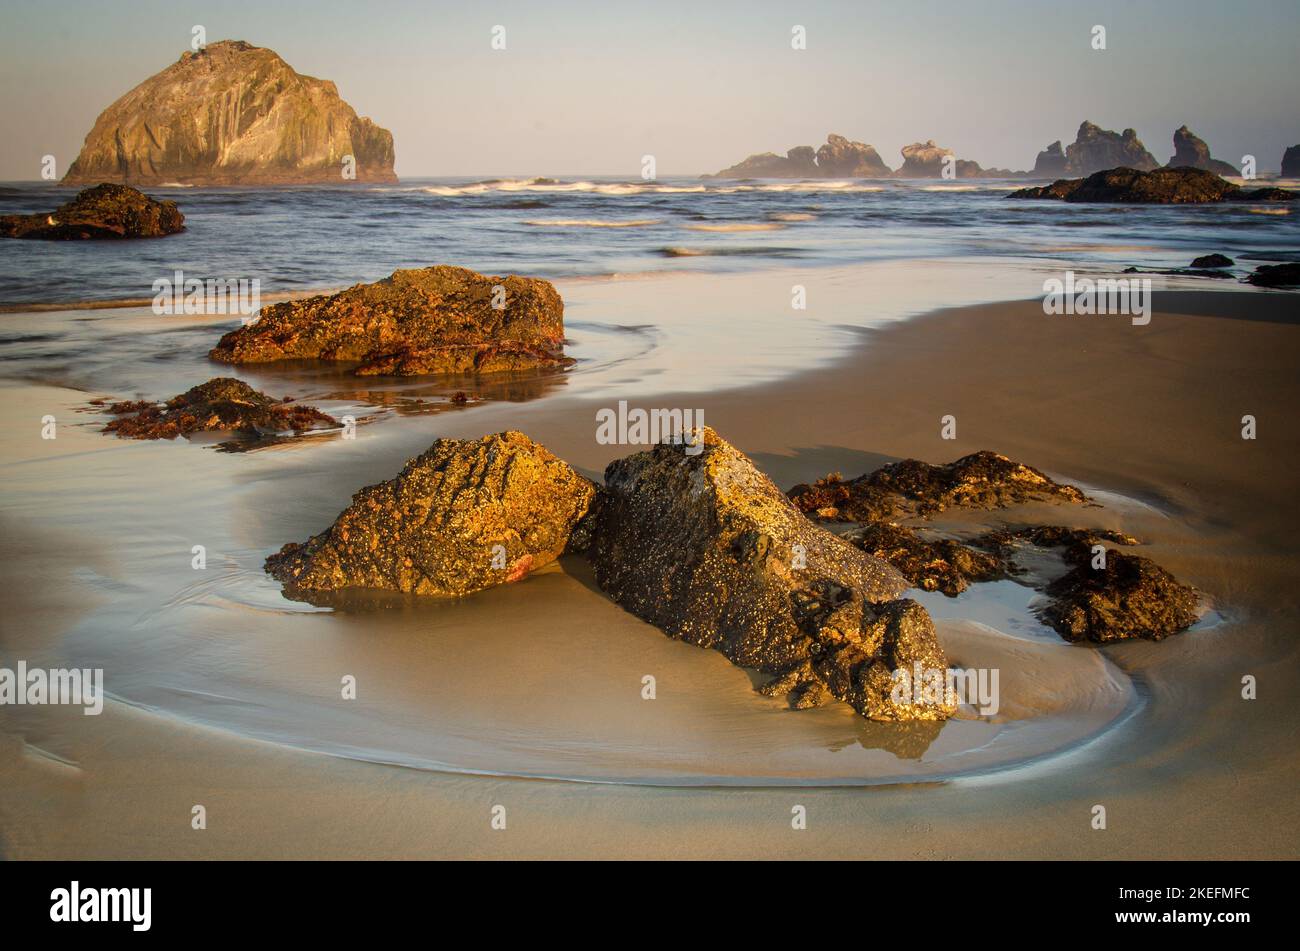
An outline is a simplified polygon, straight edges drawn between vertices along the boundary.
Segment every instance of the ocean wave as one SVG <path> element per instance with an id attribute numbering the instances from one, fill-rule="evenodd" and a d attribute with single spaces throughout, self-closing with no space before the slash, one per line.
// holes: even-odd
<path id="1" fill-rule="evenodd" d="M 529 226 L 546 227 L 579 227 L 602 228 L 624 228 L 649 226 L 662 223 L 662 219 L 641 219 L 621 220 L 599 219 L 553 219 L 549 220 L 526 220 L 522 223 Z"/>
<path id="2" fill-rule="evenodd" d="M 789 213 L 772 213 L 768 216 L 774 221 L 785 222 L 799 222 L 815 220 L 817 215 L 810 213 L 791 212 Z"/>
<path id="3" fill-rule="evenodd" d="M 705 185 L 670 185 L 653 182 L 603 182 L 581 181 L 567 182 L 542 178 L 517 180 L 493 180 L 470 183 L 463 185 L 427 185 L 409 189 L 443 197 L 475 196 L 493 193 L 587 193 L 611 196 L 625 196 L 647 194 L 678 194 L 701 193 L 709 190 Z"/>
<path id="4" fill-rule="evenodd" d="M 778 222 L 761 222 L 759 223 L 734 223 L 712 224 L 689 224 L 684 226 L 689 230 L 708 232 L 717 232 L 721 233 L 771 231 L 780 229 L 785 226 Z"/>
<path id="5" fill-rule="evenodd" d="M 659 249 L 659 253 L 668 257 L 697 257 L 720 256 L 749 255 L 764 255 L 776 257 L 795 257 L 801 254 L 800 250 L 795 248 L 740 247 L 693 248 L 681 246 L 668 246 Z"/>

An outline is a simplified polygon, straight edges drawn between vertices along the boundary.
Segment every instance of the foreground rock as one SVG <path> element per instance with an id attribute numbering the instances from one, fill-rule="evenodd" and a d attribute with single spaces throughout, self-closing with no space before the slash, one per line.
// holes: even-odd
<path id="1" fill-rule="evenodd" d="M 793 706 L 803 708 L 838 698 L 872 720 L 943 719 L 955 706 L 945 694 L 932 703 L 896 702 L 892 695 L 895 669 L 946 670 L 946 660 L 927 613 L 912 600 L 893 600 L 908 584 L 894 569 L 809 522 L 747 458 L 706 426 L 694 446 L 663 444 L 612 463 L 605 472 L 605 488 L 589 553 L 599 586 L 624 608 L 685 642 L 718 650 L 736 664 L 777 676 L 763 690 L 772 695 L 789 694 Z"/>
<path id="2" fill-rule="evenodd" d="M 215 378 L 161 404 L 144 401 L 119 402 L 109 406 L 107 411 L 119 417 L 106 425 L 103 432 L 136 439 L 170 439 L 205 431 L 230 431 L 256 435 L 266 435 L 339 426 L 338 420 L 310 406 L 290 401 L 278 401 L 234 378 Z"/>
<path id="3" fill-rule="evenodd" d="M 1130 168 L 1115 168 L 1093 174 L 1083 179 L 1058 180 L 1049 185 L 1016 190 L 1007 197 L 1015 199 L 1053 199 L 1073 203 L 1103 202 L 1168 204 L 1175 203 L 1214 203 L 1228 201 L 1290 201 L 1295 199 L 1300 193 L 1274 188 L 1247 190 L 1225 180 L 1211 172 L 1195 168 L 1159 168 L 1152 171 L 1140 171 Z"/>
<path id="4" fill-rule="evenodd" d="M 1104 566 L 1095 567 L 1093 549 L 1087 544 L 1076 544 L 1066 548 L 1065 559 L 1075 567 L 1046 587 L 1045 591 L 1051 600 L 1041 613 L 1042 618 L 1067 640 L 1106 643 L 1133 638 L 1159 640 L 1186 629 L 1198 619 L 1198 595 L 1194 589 L 1177 581 L 1172 575 L 1149 559 L 1111 549 L 1106 550 Z"/>
<path id="5" fill-rule="evenodd" d="M 536 278 L 485 276 L 464 268 L 439 266 L 415 270 L 400 270 L 375 284 L 359 284 L 337 294 L 279 303 L 262 309 L 259 320 L 225 334 L 209 355 L 213 360 L 235 364 L 261 363 L 293 359 L 359 362 L 356 375 L 400 375 L 487 373 L 565 366 L 575 362 L 563 356 L 563 301 L 551 283 Z"/>
<path id="6" fill-rule="evenodd" d="M 23 215 L 8 215 L 0 217 L 0 235 L 13 238 L 52 240 L 151 238 L 174 234 L 184 230 L 184 217 L 173 201 L 157 201 L 130 187 L 106 183 L 82 191 L 75 198 L 47 214 Z"/>
<path id="7" fill-rule="evenodd" d="M 1208 146 L 1184 124 L 1173 135 L 1175 153 L 1167 163 L 1167 167 L 1190 167 L 1199 168 L 1221 176 L 1235 176 L 1240 174 L 1239 169 L 1228 163 L 1212 158 Z"/>
<path id="8" fill-rule="evenodd" d="M 357 114 L 338 94 L 335 83 L 298 74 L 274 52 L 240 41 L 221 41 L 182 55 L 178 61 L 126 93 L 101 113 L 63 182 L 73 184 L 100 181 L 141 184 L 181 183 L 198 185 L 343 183 L 346 157 L 351 157 L 356 182 L 396 182 L 392 134 Z"/>
<path id="9" fill-rule="evenodd" d="M 926 516 L 951 508 L 993 509 L 1028 501 L 1055 500 L 1074 503 L 1089 501 L 1083 492 L 1072 486 L 1057 483 L 1040 471 L 988 450 L 971 454 L 943 466 L 910 459 L 891 464 L 872 473 L 847 481 L 835 472 L 811 485 L 802 484 L 790 489 L 789 497 L 800 510 L 819 519 L 865 522 L 887 520 L 910 516 Z"/>
<path id="10" fill-rule="evenodd" d="M 1293 287 L 1300 286 L 1300 263 L 1282 263 L 1284 264 L 1258 266 L 1254 272 L 1246 277 L 1246 281 L 1256 286 L 1269 287 Z"/>
<path id="11" fill-rule="evenodd" d="M 512 582 L 555 560 L 568 546 L 575 528 L 588 512 L 596 493 L 595 485 L 522 433 L 507 432 L 474 440 L 439 439 L 425 453 L 411 460 L 396 478 L 360 490 L 330 528 L 301 544 L 289 544 L 267 559 L 266 568 L 294 596 L 357 587 L 445 597 L 464 595 L 503 583 Z"/>

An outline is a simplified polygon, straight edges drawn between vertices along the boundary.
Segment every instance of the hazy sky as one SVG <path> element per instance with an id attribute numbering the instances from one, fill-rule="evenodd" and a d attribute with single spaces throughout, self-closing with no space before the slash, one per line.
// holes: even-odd
<path id="1" fill-rule="evenodd" d="M 755 152 L 820 144 L 830 130 L 874 145 L 893 168 L 901 145 L 930 138 L 987 167 L 1031 168 L 1037 151 L 1057 138 L 1069 143 L 1083 118 L 1117 130 L 1133 126 L 1159 162 L 1169 160 L 1173 130 L 1184 122 L 1208 142 L 1215 157 L 1237 164 L 1244 153 L 1256 154 L 1260 170 L 1277 170 L 1284 148 L 1300 141 L 1300 0 L 1127 0 L 1120 2 L 1048 0 L 796 2 L 625 2 L 383 2 L 270 2 L 98 2 L 1 0 L 0 69 L 5 93 L 0 109 L 0 180 L 38 178 L 41 155 L 55 154 L 62 175 L 100 112 L 125 91 L 173 62 L 188 48 L 193 25 L 204 25 L 208 40 L 241 39 L 276 50 L 297 71 L 333 80 L 348 103 L 394 133 L 398 175 L 639 175 L 642 154 L 655 154 L 660 176 L 712 172 Z M 1107 27 L 1106 51 L 1089 46 L 1094 24 Z M 806 27 L 807 50 L 791 49 L 791 27 Z M 491 29 L 505 26 L 507 50 L 491 50 Z"/>

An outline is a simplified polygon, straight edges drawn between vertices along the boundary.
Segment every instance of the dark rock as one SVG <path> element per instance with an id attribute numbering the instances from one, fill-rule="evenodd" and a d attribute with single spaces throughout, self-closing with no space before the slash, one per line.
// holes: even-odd
<path id="1" fill-rule="evenodd" d="M 305 599 L 309 593 L 357 587 L 392 590 L 420 595 L 459 596 L 518 579 L 560 557 L 596 495 L 595 485 L 520 432 L 507 432 L 474 440 L 438 439 L 426 452 L 410 461 L 396 478 L 361 489 L 331 527 L 302 544 L 289 544 L 267 559 L 266 571 L 286 585 L 286 595 Z"/>
<path id="2" fill-rule="evenodd" d="M 71 185 L 97 181 L 157 184 L 173 182 L 201 185 L 343 183 L 343 158 L 350 155 L 355 161 L 356 182 L 396 182 L 392 133 L 359 116 L 339 96 L 335 83 L 298 74 L 273 51 L 239 41 L 221 41 L 182 54 L 178 61 L 135 87 L 102 111 L 64 180 Z"/>
<path id="3" fill-rule="evenodd" d="M 1214 253 L 1197 257 L 1192 261 L 1190 266 L 1194 269 L 1220 269 L 1232 266 L 1234 264 L 1233 260 L 1224 255 L 1218 253 Z"/>
<path id="4" fill-rule="evenodd" d="M 142 238 L 162 237 L 184 230 L 184 217 L 173 201 L 157 201 L 128 186 L 106 183 L 82 191 L 75 198 L 48 214 L 22 215 L 8 215 L 0 217 L 0 235 L 13 238 L 56 240 Z"/>
<path id="5" fill-rule="evenodd" d="M 1300 263 L 1282 263 L 1284 264 L 1258 266 L 1254 272 L 1246 277 L 1246 281 L 1251 284 L 1264 287 L 1293 287 L 1300 286 Z"/>
<path id="6" fill-rule="evenodd" d="M 1235 176 L 1239 174 L 1239 169 L 1232 165 L 1212 158 L 1207 144 L 1190 131 L 1184 124 L 1172 135 L 1176 154 L 1167 162 L 1167 167 L 1190 167 L 1199 168 L 1221 176 Z"/>
<path id="7" fill-rule="evenodd" d="M 707 427 L 694 433 L 692 445 L 664 444 L 609 464 L 589 554 L 599 586 L 626 609 L 682 641 L 719 650 L 735 664 L 777 676 L 763 690 L 771 695 L 790 694 L 792 705 L 800 709 L 837 697 L 872 719 L 944 719 L 956 706 L 946 692 L 933 703 L 895 702 L 893 672 L 919 663 L 927 670 L 946 671 L 946 661 L 926 612 L 914 602 L 892 600 L 908 586 L 896 570 L 809 522 L 745 456 Z"/>
<path id="8" fill-rule="evenodd" d="M 1008 197 L 1022 199 L 1055 199 L 1070 202 L 1159 203 L 1214 203 L 1226 201 L 1293 201 L 1300 193 L 1276 189 L 1245 190 L 1205 170 L 1193 168 L 1159 168 L 1152 171 L 1140 171 L 1129 168 L 1115 168 L 1093 174 L 1085 179 L 1059 180 L 1047 186 L 1024 188 L 1011 193 Z"/>
<path id="9" fill-rule="evenodd" d="M 356 375 L 415 375 L 476 372 L 485 373 L 570 365 L 573 361 L 563 356 L 563 302 L 551 283 L 536 278 L 485 276 L 464 268 L 439 266 L 415 270 L 400 270 L 376 284 L 359 284 L 337 294 L 284 302 L 263 308 L 259 320 L 226 334 L 208 356 L 233 365 L 295 359 L 361 362 Z M 504 308 L 493 307 L 497 287 L 504 288 Z"/>
<path id="10" fill-rule="evenodd" d="M 853 141 L 836 134 L 830 134 L 826 143 L 816 151 L 817 167 L 822 175 L 835 178 L 876 178 L 889 176 L 892 172 L 872 146 L 859 142 Z"/>
<path id="11" fill-rule="evenodd" d="M 889 563 L 899 570 L 913 586 L 926 591 L 939 591 L 951 598 L 966 589 L 971 581 L 988 581 L 1007 576 L 1002 562 L 994 555 L 964 545 L 952 539 L 941 539 L 931 542 L 923 540 L 914 529 L 891 522 L 871 522 L 847 533 L 844 537 L 871 555 Z"/>
<path id="12" fill-rule="evenodd" d="M 950 508 L 994 509 L 1033 500 L 1056 500 L 1077 503 L 1089 501 L 1077 487 L 1056 483 L 1040 471 L 990 451 L 980 451 L 945 465 L 935 465 L 912 459 L 904 460 L 846 482 L 836 472 L 811 485 L 797 485 L 789 491 L 790 498 L 801 511 L 818 518 L 845 521 L 879 521 L 914 515 L 928 515 Z"/>
<path id="13" fill-rule="evenodd" d="M 809 146 L 800 146 L 792 149 L 783 157 L 771 152 L 751 155 L 741 162 L 708 177 L 741 179 L 746 178 L 816 178 L 822 176 L 816 165 L 814 150 Z"/>
<path id="14" fill-rule="evenodd" d="M 215 378 L 161 404 L 144 401 L 117 402 L 109 406 L 109 412 L 120 417 L 108 423 L 103 432 L 136 439 L 168 439 L 203 431 L 231 431 L 260 435 L 338 426 L 338 420 L 310 406 L 289 401 L 278 401 L 233 378 Z"/>
<path id="15" fill-rule="evenodd" d="M 1133 129 L 1127 129 L 1121 134 L 1105 130 L 1086 120 L 1079 127 L 1075 142 L 1066 148 L 1066 175 L 1087 176 L 1106 169 L 1125 168 L 1147 171 L 1157 169 L 1160 165 L 1145 148 Z"/>
<path id="16" fill-rule="evenodd" d="M 1049 584 L 1045 590 L 1051 601 L 1041 612 L 1042 619 L 1067 640 L 1104 643 L 1133 638 L 1159 640 L 1184 630 L 1197 620 L 1198 596 L 1194 588 L 1180 583 L 1165 570 L 1146 558 L 1110 549 L 1106 551 L 1104 568 L 1092 568 L 1092 549 L 1084 544 L 1066 549 L 1066 559 L 1075 565 L 1068 573 Z"/>
<path id="17" fill-rule="evenodd" d="M 1284 154 L 1281 165 L 1281 177 L 1286 178 L 1300 178 L 1300 145 L 1295 145 L 1287 148 Z"/>

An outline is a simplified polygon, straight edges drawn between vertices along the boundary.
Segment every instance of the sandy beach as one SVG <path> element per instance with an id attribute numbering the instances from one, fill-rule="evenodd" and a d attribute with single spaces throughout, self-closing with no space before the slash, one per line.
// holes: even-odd
<path id="1" fill-rule="evenodd" d="M 17 382 L 5 385 L 3 583 L 10 594 L 0 632 L 2 655 L 107 668 L 110 700 L 98 718 L 58 706 L 0 711 L 0 854 L 7 858 L 304 858 L 563 857 L 672 858 L 1292 858 L 1300 851 L 1296 712 L 1289 693 L 1298 687 L 1297 511 L 1292 498 L 1300 432 L 1292 411 L 1300 337 L 1293 294 L 1176 291 L 1158 292 L 1149 326 L 1113 317 L 1046 317 L 1038 300 L 954 308 L 868 327 L 838 327 L 835 358 L 792 376 L 733 384 L 705 375 L 694 392 L 679 360 L 663 382 L 643 365 L 613 398 L 620 357 L 603 369 L 610 386 L 547 386 L 447 413 L 385 416 L 350 445 L 309 443 L 235 456 L 192 445 L 124 443 L 96 433 L 85 390 Z M 379 598 L 324 612 L 284 600 L 259 568 L 266 553 L 325 527 L 360 486 L 388 478 L 435 438 L 520 429 L 594 479 L 629 448 L 595 443 L 595 412 L 620 397 L 638 406 L 702 407 L 706 420 L 784 489 L 838 470 L 848 478 L 906 456 L 938 463 L 990 448 L 1087 489 L 1101 508 L 1028 507 L 965 517 L 966 527 L 1050 521 L 1120 529 L 1144 540 L 1141 551 L 1205 594 L 1210 612 L 1200 625 L 1169 640 L 1091 647 L 1014 638 L 982 626 L 989 599 L 927 597 L 945 647 L 960 660 L 996 661 L 1007 672 L 1005 712 L 996 725 L 957 719 L 930 733 L 858 720 L 846 709 L 796 712 L 753 692 L 753 679 L 718 655 L 672 641 L 603 597 L 583 560 L 571 556 L 520 583 L 446 606 Z M 644 281 L 574 283 L 562 288 L 571 315 L 596 306 L 639 314 L 663 294 L 691 295 L 692 275 Z M 872 270 L 846 268 L 807 277 L 836 287 L 837 301 L 871 300 Z M 205 580 L 185 575 L 195 534 L 213 542 Z M 340 673 L 357 674 L 360 698 L 344 711 L 335 699 Z M 739 334 L 760 290 L 725 301 Z M 33 437 L 45 412 L 64 420 L 56 445 Z M 658 676 L 661 697 L 649 705 L 637 693 L 644 671 Z M 807 807 L 808 830 L 791 831 L 792 806 Z M 1089 828 L 1093 805 L 1106 805 L 1108 829 Z M 1240 438 L 1244 414 L 1258 418 L 1258 439 Z M 940 438 L 942 416 L 956 416 L 957 439 Z M 1245 675 L 1257 678 L 1258 700 L 1241 699 Z M 207 829 L 191 829 L 193 805 L 206 807 Z M 490 827 L 493 806 L 506 806 L 507 829 Z M 327 398 L 335 383 L 297 380 Z"/>

